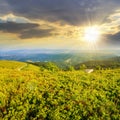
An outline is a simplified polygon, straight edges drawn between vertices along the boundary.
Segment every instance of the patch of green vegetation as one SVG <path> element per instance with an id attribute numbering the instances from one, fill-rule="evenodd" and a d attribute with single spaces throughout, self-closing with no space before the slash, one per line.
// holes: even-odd
<path id="1" fill-rule="evenodd" d="M 36 72 L 41 70 L 40 67 L 34 66 L 36 65 L 28 64 L 21 70 L 28 71 L 36 71 Z"/>
<path id="2" fill-rule="evenodd" d="M 63 71 L 57 68 L 54 64 L 49 63 L 46 68 L 38 69 L 38 67 L 31 65 L 27 63 L 28 65 L 19 71 L 16 69 L 5 67 L 4 68 L 0 67 L 0 119 L 7 120 L 46 120 L 119 120 L 120 116 L 120 69 L 102 70 L 96 70 L 89 74 L 86 73 L 82 70 L 77 71 L 72 68 L 68 71 Z M 7 62 L 5 64 L 7 67 Z M 11 63 L 14 64 L 14 62 Z"/>
<path id="3" fill-rule="evenodd" d="M 13 69 L 17 69 L 21 68 L 21 67 L 26 65 L 26 63 L 22 62 L 15 61 L 1 60 L 0 61 L 0 68 L 4 68 Z"/>

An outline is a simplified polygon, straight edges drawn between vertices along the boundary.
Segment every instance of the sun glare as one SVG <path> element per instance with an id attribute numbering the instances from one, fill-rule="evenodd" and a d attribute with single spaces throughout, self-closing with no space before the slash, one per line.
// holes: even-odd
<path id="1" fill-rule="evenodd" d="M 93 26 L 89 27 L 86 27 L 84 31 L 84 40 L 87 42 L 94 43 L 98 41 L 100 36 L 100 30 L 98 26 Z"/>

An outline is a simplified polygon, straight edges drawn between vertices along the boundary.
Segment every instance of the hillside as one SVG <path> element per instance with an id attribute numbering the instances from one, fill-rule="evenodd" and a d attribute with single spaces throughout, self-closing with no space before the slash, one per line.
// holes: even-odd
<path id="1" fill-rule="evenodd" d="M 12 61 L 0 61 L 0 119 L 7 120 L 13 120 L 17 119 L 20 120 L 111 120 L 119 120 L 120 116 L 120 69 L 102 70 L 96 70 L 92 73 L 88 74 L 83 71 L 85 70 L 74 71 L 76 70 L 70 71 L 63 71 L 57 68 L 53 69 L 53 64 L 48 64 L 46 69 L 35 66 L 28 63 Z M 17 70 L 21 67 L 24 67 L 20 70 Z"/>
<path id="2" fill-rule="evenodd" d="M 113 58 L 112 58 L 104 60 L 94 60 L 81 63 L 78 64 L 74 66 L 76 70 L 81 68 L 79 67 L 83 65 L 83 64 L 88 68 L 102 69 L 107 69 L 105 68 L 109 69 L 113 69 L 120 68 L 120 57 L 115 57 Z"/>
<path id="3" fill-rule="evenodd" d="M 23 62 L 15 61 L 1 60 L 0 63 L 0 68 L 7 69 L 12 69 L 20 71 L 21 70 L 28 70 L 39 71 L 40 69 L 40 68 L 31 64 L 30 64 Z"/>
<path id="4" fill-rule="evenodd" d="M 4 68 L 13 69 L 18 69 L 26 65 L 26 63 L 22 62 L 15 61 L 1 60 L 0 63 L 0 68 Z"/>

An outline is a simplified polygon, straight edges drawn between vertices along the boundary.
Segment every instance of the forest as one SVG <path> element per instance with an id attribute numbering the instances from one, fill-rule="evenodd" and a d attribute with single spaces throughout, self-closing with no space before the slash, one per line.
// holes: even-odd
<path id="1" fill-rule="evenodd" d="M 13 61 L 1 60 L 0 63 L 0 119 L 3 120 L 119 120 L 120 116 L 120 67 L 114 67 L 114 69 L 109 67 L 103 67 L 103 66 L 92 68 L 95 70 L 91 73 L 85 73 L 85 69 L 89 68 L 85 63 L 79 66 L 79 69 L 76 69 L 75 66 L 71 66 L 63 67 L 64 69 L 60 68 L 57 64 L 50 62 L 40 63 L 33 63 Z"/>

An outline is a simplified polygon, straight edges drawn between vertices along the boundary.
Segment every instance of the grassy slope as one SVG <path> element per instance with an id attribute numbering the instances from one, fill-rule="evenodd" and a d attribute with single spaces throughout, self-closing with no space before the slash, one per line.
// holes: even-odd
<path id="1" fill-rule="evenodd" d="M 7 68 L 0 67 L 0 119 L 17 119 L 19 120 L 24 119 L 29 120 L 33 120 L 33 118 L 43 120 L 74 120 L 85 119 L 94 120 L 92 119 L 99 120 L 105 119 L 107 120 L 111 119 L 115 120 L 119 120 L 120 116 L 119 117 L 120 111 L 120 69 L 110 70 L 106 70 L 96 71 L 90 74 L 88 74 L 83 71 L 66 71 L 68 72 L 60 71 L 56 72 L 44 71 L 39 71 L 38 67 L 31 65 L 29 65 L 25 68 L 20 71 L 14 69 L 10 69 L 10 62 L 4 62 L 4 67 L 7 66 Z M 20 62 L 11 62 L 11 65 L 17 64 Z M 22 65 L 25 63 L 19 63 Z M 3 60 L 2 63 L 3 65 Z"/>
<path id="2" fill-rule="evenodd" d="M 22 70 L 27 70 L 25 71 L 30 70 L 35 71 L 39 71 L 40 68 L 36 66 L 23 62 L 15 61 L 1 60 L 0 61 L 0 68 L 10 69 L 19 70 L 19 71 Z"/>
<path id="3" fill-rule="evenodd" d="M 1 60 L 0 63 L 0 68 L 4 68 L 13 69 L 17 69 L 25 65 L 26 63 L 23 62 L 13 61 Z"/>

